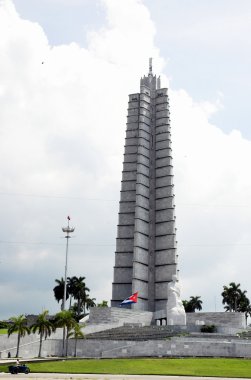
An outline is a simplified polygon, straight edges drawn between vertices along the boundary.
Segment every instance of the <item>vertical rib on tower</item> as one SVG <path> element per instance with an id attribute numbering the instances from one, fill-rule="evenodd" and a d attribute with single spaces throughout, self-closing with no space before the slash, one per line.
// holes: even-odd
<path id="1" fill-rule="evenodd" d="M 165 309 L 167 301 L 167 288 L 168 282 L 172 281 L 172 275 L 177 273 L 174 206 L 171 141 L 169 109 L 169 100 L 166 88 L 160 88 L 160 79 L 152 75 L 152 63 L 150 58 L 148 75 L 140 79 L 140 92 L 129 96 L 126 137 L 122 178 L 118 228 L 116 245 L 113 290 L 111 306 L 117 306 L 134 292 L 138 291 L 138 303 L 133 305 L 134 309 L 153 311 Z"/>

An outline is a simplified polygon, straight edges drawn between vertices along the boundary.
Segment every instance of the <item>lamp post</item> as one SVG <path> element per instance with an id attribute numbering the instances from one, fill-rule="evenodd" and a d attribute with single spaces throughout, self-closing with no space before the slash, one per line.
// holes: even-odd
<path id="1" fill-rule="evenodd" d="M 68 254 L 69 238 L 71 237 L 70 234 L 74 232 L 75 228 L 73 228 L 69 226 L 70 218 L 69 216 L 67 217 L 68 223 L 67 227 L 62 227 L 62 231 L 67 234 L 65 235 L 66 241 L 66 251 L 65 268 L 64 286 L 64 294 L 63 301 L 62 310 L 65 310 L 66 301 L 67 283 L 67 274 L 68 258 Z"/>

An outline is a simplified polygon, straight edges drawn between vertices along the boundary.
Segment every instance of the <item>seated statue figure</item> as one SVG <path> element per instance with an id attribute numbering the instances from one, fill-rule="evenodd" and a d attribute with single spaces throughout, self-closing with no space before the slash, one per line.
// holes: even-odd
<path id="1" fill-rule="evenodd" d="M 180 297 L 180 286 L 178 282 L 176 274 L 172 276 L 172 281 L 168 284 L 168 288 L 167 315 L 167 325 L 186 325 L 186 315 L 185 310 Z"/>

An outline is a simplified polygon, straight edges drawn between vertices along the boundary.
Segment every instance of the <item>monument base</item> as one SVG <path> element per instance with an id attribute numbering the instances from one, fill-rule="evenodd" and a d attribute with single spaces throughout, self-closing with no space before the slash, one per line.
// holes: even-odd
<path id="1" fill-rule="evenodd" d="M 177 311 L 171 311 L 167 312 L 167 325 L 171 326 L 174 325 L 186 325 L 186 314 L 184 313 L 180 313 Z"/>
<path id="2" fill-rule="evenodd" d="M 172 313 L 166 309 L 153 312 L 141 311 L 132 309 L 128 309 L 113 307 L 100 308 L 96 307 L 90 309 L 90 315 L 88 323 L 86 325 L 86 334 L 89 329 L 91 332 L 104 330 L 115 327 L 122 326 L 127 323 L 132 324 L 137 324 L 142 326 L 157 325 L 169 325 L 177 328 L 179 325 L 182 330 L 193 331 L 199 331 L 203 325 L 215 325 L 219 333 L 234 333 L 241 329 L 246 329 L 245 313 L 221 312 L 198 312 L 182 314 Z"/>

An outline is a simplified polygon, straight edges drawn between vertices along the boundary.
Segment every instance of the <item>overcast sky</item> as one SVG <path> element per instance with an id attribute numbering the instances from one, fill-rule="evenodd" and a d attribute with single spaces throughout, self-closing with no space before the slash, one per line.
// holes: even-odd
<path id="1" fill-rule="evenodd" d="M 52 313 L 59 311 L 59 306 L 53 296 L 54 279 L 64 276 L 65 254 L 65 240 L 61 229 L 67 222 L 66 218 L 69 214 L 76 229 L 70 241 L 68 275 L 85 276 L 87 285 L 98 302 L 111 299 L 116 231 L 126 120 L 128 93 L 139 92 L 139 78 L 148 72 L 148 58 L 153 56 L 153 71 L 162 77 L 162 85 L 169 86 L 173 143 L 178 251 L 182 298 L 201 295 L 204 311 L 222 311 L 221 298 L 222 287 L 232 281 L 240 283 L 251 299 L 250 269 L 251 265 L 251 143 L 250 112 L 251 85 L 250 66 L 251 4 L 249 0 L 92 0 L 0 0 L 0 196 L 1 218 L 0 253 L 0 319 L 20 314 L 39 313 L 46 307 Z"/>

